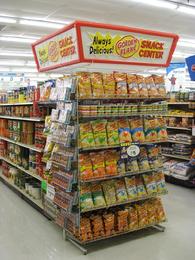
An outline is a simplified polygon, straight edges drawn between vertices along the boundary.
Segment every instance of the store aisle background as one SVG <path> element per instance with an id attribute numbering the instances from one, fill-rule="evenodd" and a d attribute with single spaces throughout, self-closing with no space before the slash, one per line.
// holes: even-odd
<path id="1" fill-rule="evenodd" d="M 190 260 L 194 260 L 195 223 L 195 190 L 192 190 L 168 184 L 169 194 L 163 198 L 167 212 L 169 221 L 165 224 L 166 228 L 165 233 L 141 232 L 137 234 L 128 235 L 126 238 L 122 237 L 110 241 L 105 247 L 103 242 L 100 245 L 98 250 L 95 246 L 86 257 L 70 243 L 62 240 L 62 232 L 56 225 L 52 225 L 47 219 L 16 195 L 10 189 L 0 182 L 0 260 L 56 260 L 91 259 L 89 260 L 104 259 L 121 260 L 130 258 L 136 260 L 141 260 L 145 259 L 154 260 L 174 260 L 172 259 L 182 260 L 186 259 Z M 124 242 L 120 243 L 121 239 Z"/>

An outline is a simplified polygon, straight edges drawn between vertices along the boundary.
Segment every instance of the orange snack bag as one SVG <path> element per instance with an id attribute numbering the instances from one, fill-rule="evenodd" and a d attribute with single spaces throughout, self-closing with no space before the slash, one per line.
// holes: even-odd
<path id="1" fill-rule="evenodd" d="M 106 236 L 110 236 L 114 234 L 115 232 L 114 228 L 115 226 L 115 215 L 112 213 L 105 213 L 103 216 L 104 225 L 105 229 L 105 234 Z"/>
<path id="2" fill-rule="evenodd" d="M 158 93 L 160 97 L 166 97 L 166 93 L 165 82 L 165 80 L 163 76 L 152 75 L 154 76 L 152 76 L 155 84 L 158 90 Z"/>
<path id="3" fill-rule="evenodd" d="M 92 91 L 90 77 L 90 73 L 86 72 L 81 72 L 77 74 L 78 76 L 78 91 L 79 97 L 83 97 L 83 98 L 87 97 L 91 97 L 92 95 Z"/>
<path id="4" fill-rule="evenodd" d="M 129 229 L 132 230 L 137 229 L 138 227 L 138 215 L 136 207 L 131 206 L 129 209 Z"/>
<path id="5" fill-rule="evenodd" d="M 157 222 L 156 215 L 156 210 L 154 202 L 151 200 L 152 201 L 145 202 L 146 208 L 147 206 L 148 220 L 148 224 L 150 225 Z"/>
<path id="6" fill-rule="evenodd" d="M 139 227 L 143 227 L 147 225 L 148 225 L 148 216 L 147 207 L 145 203 L 141 204 L 137 204 L 136 206 L 138 214 L 139 226 Z"/>
<path id="7" fill-rule="evenodd" d="M 134 142 L 143 142 L 145 141 L 145 137 L 143 127 L 143 122 L 141 118 L 133 118 L 135 119 L 128 121 L 130 122 L 131 132 L 132 138 Z"/>
<path id="8" fill-rule="evenodd" d="M 114 75 L 112 73 L 108 74 L 109 73 L 104 73 L 103 76 L 103 82 L 104 92 L 106 97 L 111 97 L 115 96 L 116 92 L 115 94 L 115 88 L 116 84 L 115 82 Z"/>
<path id="9" fill-rule="evenodd" d="M 79 157 L 79 163 L 80 175 L 82 180 L 92 179 L 94 177 L 93 174 L 92 163 L 90 158 L 88 154 L 80 154 Z"/>
<path id="10" fill-rule="evenodd" d="M 92 161 L 93 169 L 94 178 L 100 178 L 104 177 L 106 173 L 105 170 L 104 155 L 101 153 L 90 153 L 90 157 Z"/>
<path id="11" fill-rule="evenodd" d="M 103 97 L 104 95 L 104 91 L 102 78 L 102 74 L 97 72 L 95 73 L 96 72 L 92 73 L 91 72 L 91 76 L 92 92 L 94 97 Z"/>
<path id="12" fill-rule="evenodd" d="M 145 77 L 145 81 L 147 89 L 148 89 L 148 93 L 149 97 L 158 97 L 159 95 L 158 89 L 156 85 L 154 83 L 153 77 L 151 76 L 147 77 Z"/>
<path id="13" fill-rule="evenodd" d="M 146 141 L 150 142 L 155 141 L 157 141 L 158 137 L 156 129 L 157 125 L 157 119 L 155 118 L 148 118 L 150 119 L 145 119 L 144 121 L 144 125 L 145 135 Z"/>
<path id="14" fill-rule="evenodd" d="M 117 168 L 117 162 L 119 158 L 119 155 L 118 155 L 116 150 L 111 150 L 104 153 L 104 154 L 106 169 L 106 175 L 112 176 L 113 175 L 118 175 Z"/>
<path id="15" fill-rule="evenodd" d="M 91 219 L 92 227 L 93 234 L 94 238 L 96 238 L 101 237 L 105 235 L 103 221 L 102 216 L 98 215 L 94 215 L 93 217 L 93 215 L 89 218 Z"/>
<path id="16" fill-rule="evenodd" d="M 137 78 L 135 74 L 129 74 L 131 75 L 127 75 L 128 91 L 129 96 L 133 98 L 134 97 L 139 97 L 139 90 L 137 82 Z"/>
<path id="17" fill-rule="evenodd" d="M 129 215 L 128 209 L 124 209 L 126 210 L 121 210 L 117 212 L 117 229 L 119 232 L 126 231 L 129 229 L 128 219 L 128 215 Z"/>
<path id="18" fill-rule="evenodd" d="M 131 133 L 131 131 L 129 127 L 129 123 L 128 120 L 124 119 L 120 119 L 118 122 L 119 128 L 119 137 L 120 143 L 125 143 L 132 142 Z"/>
<path id="19" fill-rule="evenodd" d="M 90 123 L 84 123 L 80 124 L 80 144 L 82 148 L 87 147 L 94 147 L 95 145 L 94 138 L 91 125 Z"/>
<path id="20" fill-rule="evenodd" d="M 127 96 L 128 92 L 127 91 L 127 77 L 126 73 L 114 73 L 114 77 L 116 82 L 116 94 L 119 95 L 123 96 Z"/>
<path id="21" fill-rule="evenodd" d="M 139 90 L 140 97 L 142 97 L 147 98 L 148 96 L 148 91 L 147 86 L 146 86 L 144 77 L 140 75 L 137 75 L 137 82 Z"/>
<path id="22" fill-rule="evenodd" d="M 158 222 L 162 222 L 166 220 L 166 215 L 163 207 L 162 202 L 160 198 L 156 198 L 154 201 L 156 212 L 156 217 Z"/>
<path id="23" fill-rule="evenodd" d="M 83 241 L 92 240 L 93 238 L 91 227 L 90 219 L 86 217 L 82 217 L 80 223 L 80 239 Z"/>

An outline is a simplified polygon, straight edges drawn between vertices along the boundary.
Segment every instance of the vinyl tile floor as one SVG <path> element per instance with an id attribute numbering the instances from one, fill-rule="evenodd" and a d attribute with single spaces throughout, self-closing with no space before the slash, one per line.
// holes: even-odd
<path id="1" fill-rule="evenodd" d="M 165 232 L 143 231 L 130 234 L 107 241 L 92 245 L 89 249 L 89 253 L 84 255 L 68 241 L 62 240 L 62 231 L 43 216 L 26 202 L 19 197 L 10 189 L 0 182 L 0 260 L 78 260 L 82 259 L 91 260 L 119 260 L 125 260 L 129 259 L 136 260 L 141 260 L 145 259 L 152 260 L 182 260 L 186 259 L 191 260 L 195 260 L 194 240 L 195 242 L 195 190 L 168 184 L 169 194 L 163 197 L 164 204 L 167 212 L 168 222 L 163 225 L 167 228 Z"/>

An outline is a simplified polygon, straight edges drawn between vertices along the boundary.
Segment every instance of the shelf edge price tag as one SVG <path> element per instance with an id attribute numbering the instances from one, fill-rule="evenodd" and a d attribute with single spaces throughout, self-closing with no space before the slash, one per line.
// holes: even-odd
<path id="1" fill-rule="evenodd" d="M 139 146 L 135 145 L 130 145 L 127 149 L 127 153 L 129 157 L 135 157 L 139 155 L 140 151 L 140 150 Z"/>

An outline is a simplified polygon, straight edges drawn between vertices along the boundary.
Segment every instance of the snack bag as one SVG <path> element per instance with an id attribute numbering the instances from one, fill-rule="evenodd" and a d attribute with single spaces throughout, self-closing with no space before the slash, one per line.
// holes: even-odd
<path id="1" fill-rule="evenodd" d="M 149 225 L 153 224 L 157 222 L 156 217 L 156 211 L 155 206 L 152 200 L 145 202 L 145 205 L 147 209 L 148 219 L 148 225 Z"/>
<path id="2" fill-rule="evenodd" d="M 135 157 L 128 157 L 128 159 L 126 163 L 126 168 L 127 172 L 139 172 L 139 168 L 137 158 Z"/>
<path id="3" fill-rule="evenodd" d="M 120 119 L 118 122 L 119 130 L 118 128 L 119 136 L 120 143 L 127 143 L 132 142 L 131 134 L 131 130 L 130 130 L 128 121 L 124 119 Z"/>
<path id="4" fill-rule="evenodd" d="M 94 239 L 93 238 L 91 227 L 91 224 L 90 219 L 86 217 L 82 217 L 80 223 L 80 240 L 85 241 Z"/>
<path id="5" fill-rule="evenodd" d="M 111 72 L 111 74 L 105 73 L 103 75 L 103 80 L 104 92 L 106 97 L 114 97 L 116 93 L 115 92 L 115 87 L 116 83 L 115 82 L 114 76 Z"/>
<path id="6" fill-rule="evenodd" d="M 92 228 L 94 239 L 105 236 L 104 229 L 103 220 L 101 215 L 93 215 L 89 218 L 91 219 Z"/>
<path id="7" fill-rule="evenodd" d="M 127 96 L 128 92 L 127 91 L 127 80 L 126 76 L 127 77 L 126 73 L 114 73 L 114 77 L 116 82 L 116 94 L 122 96 Z"/>
<path id="8" fill-rule="evenodd" d="M 133 199 L 137 198 L 137 192 L 136 181 L 135 176 L 131 177 L 125 177 L 126 191 L 127 189 L 128 198 L 133 200 Z"/>
<path id="9" fill-rule="evenodd" d="M 163 76 L 152 75 L 154 76 L 152 76 L 155 84 L 158 90 L 159 96 L 162 97 L 166 97 L 166 93 L 165 82 L 165 80 Z"/>
<path id="10" fill-rule="evenodd" d="M 148 170 L 150 169 L 149 160 L 148 162 L 147 152 L 145 147 L 140 147 L 140 152 L 138 158 L 138 162 L 139 168 L 142 172 L 144 170 Z"/>
<path id="11" fill-rule="evenodd" d="M 142 119 L 138 118 L 134 118 L 134 119 L 129 121 L 131 129 L 131 133 L 133 141 L 135 142 L 139 142 L 141 143 L 145 141 L 145 139 L 143 127 L 143 123 Z"/>
<path id="12" fill-rule="evenodd" d="M 158 138 L 156 128 L 157 124 L 157 120 L 154 118 L 148 118 L 150 119 L 145 119 L 144 122 L 144 129 L 146 141 L 150 142 L 157 141 Z"/>
<path id="13" fill-rule="evenodd" d="M 93 208 L 94 206 L 93 202 L 92 197 L 90 186 L 91 185 L 82 185 L 80 189 L 80 199 L 81 211 L 84 210 L 82 211 Z"/>
<path id="14" fill-rule="evenodd" d="M 134 98 L 139 97 L 139 90 L 137 82 L 137 78 L 135 74 L 130 74 L 132 75 L 127 75 L 128 91 L 129 97 L 130 97 Z"/>
<path id="15" fill-rule="evenodd" d="M 156 122 L 156 126 L 157 136 L 158 140 L 163 141 L 163 140 L 167 140 L 168 138 L 168 136 L 166 128 L 166 120 L 163 118 L 158 118 Z"/>
<path id="16" fill-rule="evenodd" d="M 119 210 L 117 213 L 117 230 L 120 232 L 127 231 L 129 228 L 128 220 L 128 216 L 129 214 L 128 209 L 123 209 L 125 210 Z"/>
<path id="17" fill-rule="evenodd" d="M 156 217 L 158 222 L 162 222 L 166 220 L 166 215 L 163 207 L 162 202 L 160 198 L 156 198 L 154 201 L 154 203 L 156 211 Z"/>
<path id="18" fill-rule="evenodd" d="M 137 77 L 137 82 L 139 90 L 140 97 L 147 98 L 148 96 L 148 91 L 145 81 L 144 77 L 140 75 L 135 76 Z"/>
<path id="19" fill-rule="evenodd" d="M 143 227 L 148 225 L 148 218 L 147 207 L 145 203 L 141 204 L 137 204 L 136 207 L 138 214 L 139 227 Z"/>
<path id="20" fill-rule="evenodd" d="M 81 123 L 80 126 L 80 144 L 82 148 L 89 147 L 94 147 L 95 145 L 93 134 L 92 130 L 91 125 L 90 123 Z"/>
<path id="21" fill-rule="evenodd" d="M 134 230 L 138 228 L 138 215 L 136 207 L 131 206 L 130 208 L 129 206 L 129 228 L 130 230 Z"/>
<path id="22" fill-rule="evenodd" d="M 140 176 L 136 176 L 136 180 L 137 192 L 138 197 L 143 197 L 147 195 L 145 187 L 143 183 L 142 177 Z"/>
<path id="23" fill-rule="evenodd" d="M 106 128 L 107 120 L 103 120 L 105 119 L 101 120 L 96 120 L 91 122 L 92 127 L 94 136 L 95 144 L 97 146 L 107 146 L 107 137 Z"/>
<path id="24" fill-rule="evenodd" d="M 104 155 L 101 153 L 90 153 L 90 157 L 92 162 L 93 168 L 93 172 L 94 178 L 101 178 L 105 176 L 106 172 L 105 173 L 105 168 Z"/>
<path id="25" fill-rule="evenodd" d="M 102 74 L 97 72 L 96 74 L 95 72 L 90 74 L 91 78 L 92 89 L 93 97 L 103 97 L 104 95 L 104 91 L 102 78 Z"/>
<path id="26" fill-rule="evenodd" d="M 148 195 L 151 195 L 157 193 L 157 187 L 154 176 L 152 175 L 154 174 L 143 174 L 143 177 L 146 188 Z"/>
<path id="27" fill-rule="evenodd" d="M 105 181 L 103 182 L 102 183 L 102 184 L 104 195 L 106 202 L 107 205 L 111 205 L 116 203 L 116 197 L 115 186 L 113 181 Z"/>
<path id="28" fill-rule="evenodd" d="M 160 153 L 160 151 L 159 146 L 155 145 L 151 145 L 153 146 L 148 146 L 148 155 L 150 167 L 152 169 L 158 168 L 162 166 L 162 164 L 159 157 Z"/>
<path id="29" fill-rule="evenodd" d="M 119 161 L 118 159 L 117 166 L 118 172 L 120 175 L 124 175 L 126 171 L 125 160 L 124 159 L 120 159 Z"/>
<path id="30" fill-rule="evenodd" d="M 161 172 L 157 173 L 155 173 L 154 176 L 156 183 L 158 193 L 168 192 L 167 191 L 165 181 L 164 174 Z"/>
<path id="31" fill-rule="evenodd" d="M 154 82 L 153 77 L 151 76 L 147 76 L 149 77 L 145 77 L 145 81 L 148 91 L 149 98 L 150 97 L 158 97 L 159 95 L 158 89 Z"/>
<path id="32" fill-rule="evenodd" d="M 78 74 L 78 91 L 79 97 L 84 98 L 88 97 L 92 97 L 92 91 L 91 87 L 90 74 L 86 72 L 81 72 L 79 73 Z"/>
<path id="33" fill-rule="evenodd" d="M 124 181 L 119 179 L 120 180 L 116 180 L 115 183 L 116 193 L 117 201 L 119 202 L 123 202 L 127 200 L 128 198 L 125 185 Z"/>
<path id="34" fill-rule="evenodd" d="M 110 236 L 114 234 L 115 232 L 115 215 L 112 213 L 106 213 L 103 215 L 103 219 L 105 231 L 105 236 Z"/>
<path id="35" fill-rule="evenodd" d="M 103 194 L 102 189 L 100 184 L 93 184 L 91 185 L 91 189 L 93 200 L 94 206 L 97 207 L 101 207 L 106 205 Z"/>
<path id="36" fill-rule="evenodd" d="M 94 177 L 93 173 L 92 162 L 88 154 L 79 154 L 79 168 L 81 180 L 88 180 L 93 178 Z"/>
<path id="37" fill-rule="evenodd" d="M 108 143 L 108 145 L 115 145 L 119 144 L 119 140 L 118 127 L 118 121 L 116 120 L 114 121 L 108 121 L 107 124 L 107 128 L 106 126 L 107 131 Z"/>
<path id="38" fill-rule="evenodd" d="M 119 156 L 118 155 L 116 150 L 110 150 L 104 153 L 105 162 L 106 174 L 106 175 L 111 176 L 118 175 L 117 161 Z"/>

